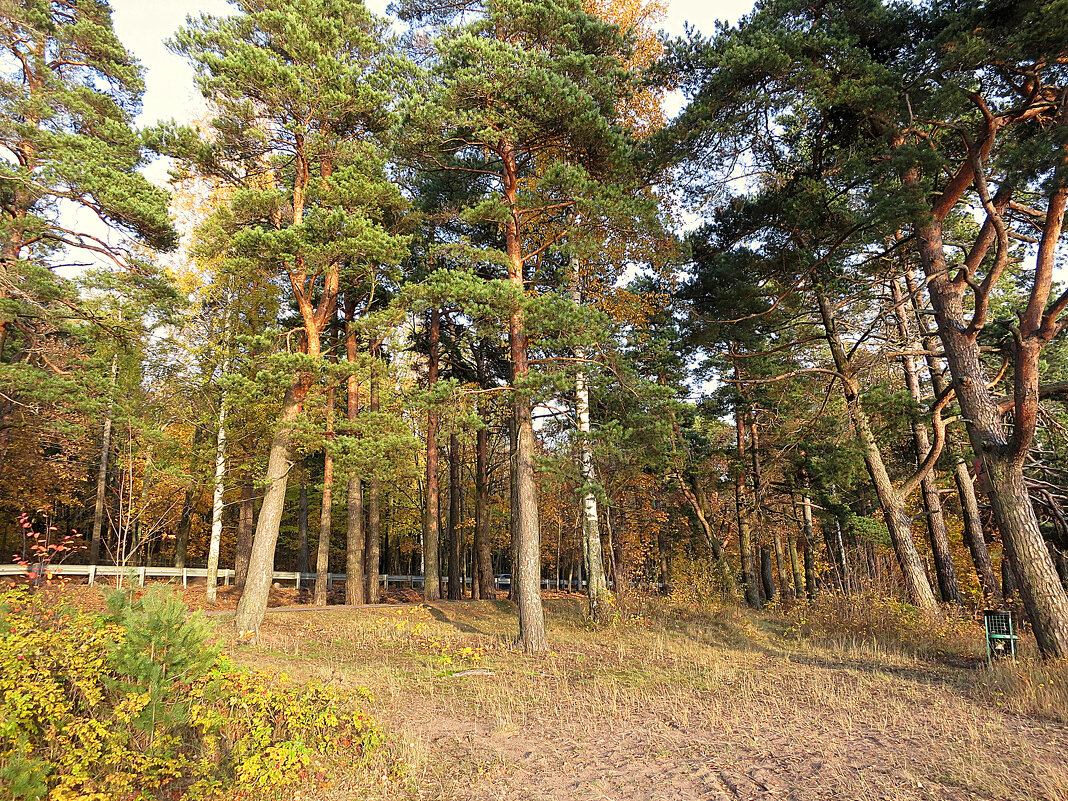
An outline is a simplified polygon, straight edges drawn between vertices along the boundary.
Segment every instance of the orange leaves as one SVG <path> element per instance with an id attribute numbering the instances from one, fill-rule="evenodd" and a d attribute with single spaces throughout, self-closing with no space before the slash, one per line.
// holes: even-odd
<path id="1" fill-rule="evenodd" d="M 659 37 L 658 25 L 667 13 L 667 0 L 584 0 L 584 7 L 587 12 L 619 27 L 623 33 L 632 36 L 633 51 L 630 58 L 622 65 L 630 72 L 639 73 L 647 69 L 663 55 L 663 45 Z M 666 121 L 662 105 L 663 90 L 653 87 L 637 87 L 629 99 L 624 102 L 619 110 L 626 127 L 639 138 L 644 138 L 665 125 Z"/>

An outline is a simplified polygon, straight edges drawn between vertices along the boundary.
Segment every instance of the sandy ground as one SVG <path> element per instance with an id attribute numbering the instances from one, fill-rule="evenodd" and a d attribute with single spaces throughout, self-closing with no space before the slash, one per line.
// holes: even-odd
<path id="1" fill-rule="evenodd" d="M 549 601 L 552 654 L 542 659 L 524 657 L 509 648 L 515 622 L 506 603 L 459 603 L 366 610 L 307 611 L 267 616 L 258 648 L 236 650 L 234 658 L 347 687 L 363 686 L 375 693 L 371 711 L 389 733 L 390 766 L 378 777 L 341 779 L 319 789 L 322 798 L 487 799 L 576 799 L 582 801 L 689 801 L 693 799 L 946 799 L 1006 799 L 1058 801 L 1068 798 L 1068 726 L 1007 714 L 975 698 L 970 689 L 983 668 L 975 663 L 944 665 L 900 656 L 819 649 L 787 638 L 775 622 L 759 619 L 709 626 L 682 624 L 665 632 L 643 622 L 599 629 L 585 625 L 568 602 Z M 464 648 L 483 649 L 478 663 L 462 658 Z"/>

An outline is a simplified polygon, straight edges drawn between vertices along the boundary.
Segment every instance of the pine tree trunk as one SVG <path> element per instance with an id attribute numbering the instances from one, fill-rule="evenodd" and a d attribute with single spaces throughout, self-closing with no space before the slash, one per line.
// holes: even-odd
<path id="1" fill-rule="evenodd" d="M 751 608 L 760 609 L 762 605 L 757 567 L 753 560 L 754 547 L 745 500 L 745 474 L 740 468 L 735 478 L 735 494 L 736 512 L 739 534 L 739 546 L 743 589 L 746 601 Z M 741 408 L 739 404 L 735 407 L 736 453 L 739 462 L 739 469 L 744 463 L 745 442 L 744 427 Z M 736 363 L 735 368 L 736 380 L 740 374 Z"/>
<path id="2" fill-rule="evenodd" d="M 225 425 L 228 408 L 227 398 L 224 394 L 220 400 L 220 404 L 217 421 L 218 431 L 217 436 L 212 515 L 212 523 L 207 562 L 206 585 L 206 600 L 210 605 L 217 602 L 218 572 L 223 521 L 226 462 L 226 430 Z"/>
<path id="3" fill-rule="evenodd" d="M 1048 543 L 1048 546 L 1063 587 L 1068 591 L 1068 553 L 1059 549 L 1052 543 Z"/>
<path id="4" fill-rule="evenodd" d="M 374 473 L 369 481 L 368 494 L 368 514 L 367 539 L 365 553 L 365 562 L 367 574 L 366 595 L 368 604 L 376 604 L 380 602 L 381 576 L 380 502 L 381 490 L 381 481 Z M 370 380 L 369 397 L 369 410 L 374 416 L 379 410 L 377 379 L 373 373 Z"/>
<path id="5" fill-rule="evenodd" d="M 953 562 L 943 510 L 936 479 L 935 471 L 931 470 L 922 480 L 920 485 L 939 591 L 942 601 L 961 604 L 962 600 Z M 904 349 L 911 349 L 915 343 L 908 321 L 903 293 L 896 278 L 889 282 L 899 338 Z M 919 376 L 913 357 L 907 353 L 901 357 L 905 384 L 914 402 L 920 404 L 922 397 Z M 913 440 L 918 464 L 931 447 L 926 425 L 922 420 L 912 419 Z"/>
<path id="6" fill-rule="evenodd" d="M 194 486 L 190 485 L 185 491 L 176 535 L 174 564 L 176 568 L 184 568 L 187 562 L 188 544 L 194 517 L 196 512 L 195 505 L 196 495 Z"/>
<path id="7" fill-rule="evenodd" d="M 619 506 L 607 506 L 606 515 L 611 549 L 613 556 L 613 576 L 615 584 L 615 596 L 620 605 L 626 604 L 629 590 L 628 583 L 627 563 L 625 556 L 625 519 L 623 509 Z M 621 503 L 625 500 L 621 497 Z"/>
<path id="8" fill-rule="evenodd" d="M 511 575 L 509 586 L 508 600 L 518 603 L 518 583 L 516 577 L 518 570 L 518 536 L 517 529 L 519 517 L 519 503 L 516 462 L 518 443 L 518 436 L 514 411 L 509 414 L 509 512 L 509 568 Z"/>
<path id="9" fill-rule="evenodd" d="M 868 417 L 861 404 L 858 385 L 852 375 L 852 370 L 839 337 L 833 309 L 826 295 L 817 286 L 816 293 L 826 338 L 831 350 L 837 370 L 842 376 L 841 382 L 849 415 L 863 453 L 863 457 L 877 495 L 904 580 L 906 591 L 910 602 L 923 609 L 934 612 L 938 610 L 938 603 L 930 586 L 911 533 L 911 520 L 905 509 L 905 500 L 894 486 L 887 471 L 875 436 L 871 429 Z"/>
<path id="10" fill-rule="evenodd" d="M 988 600 L 996 604 L 1002 600 L 1000 585 L 995 575 L 990 555 L 986 544 L 978 500 L 973 480 L 963 459 L 962 450 L 959 440 L 955 438 L 946 444 L 951 445 L 950 456 L 955 459 L 954 477 L 961 509 L 964 529 L 964 537 L 984 595 Z"/>
<path id="11" fill-rule="evenodd" d="M 489 433 L 487 427 L 482 427 L 476 433 L 476 523 L 474 549 L 476 562 L 478 566 L 476 571 L 480 599 L 495 599 L 496 595 L 491 552 L 488 465 Z"/>
<path id="12" fill-rule="evenodd" d="M 973 450 L 985 464 L 991 483 L 989 494 L 994 517 L 1018 576 L 1020 596 L 1043 655 L 1047 658 L 1068 658 L 1068 596 L 1061 586 L 1046 546 L 1023 479 L 1023 465 L 1027 455 L 1029 437 L 1021 439 L 1029 428 L 1033 433 L 1033 413 L 1037 413 L 1038 358 L 1041 348 L 1027 341 L 1013 346 L 1017 416 L 1011 437 L 1005 426 L 1000 409 L 987 388 L 986 373 L 981 362 L 977 334 L 968 326 L 963 297 L 965 286 L 950 279 L 943 245 L 941 223 L 926 219 L 916 227 L 919 258 L 926 276 L 939 334 L 953 378 L 956 397 L 965 418 Z"/>
<path id="13" fill-rule="evenodd" d="M 293 425 L 302 408 L 303 401 L 311 380 L 302 376 L 286 391 L 279 423 L 272 439 L 265 481 L 266 489 L 259 514 L 249 562 L 248 578 L 237 608 L 234 625 L 239 638 L 248 639 L 257 633 L 267 607 L 269 593 L 273 577 L 274 559 L 280 524 L 283 516 L 288 475 L 293 465 L 291 458 L 291 442 L 294 431 Z"/>
<path id="14" fill-rule="evenodd" d="M 787 535 L 789 560 L 793 581 L 794 594 L 796 598 L 801 599 L 805 598 L 806 592 L 805 582 L 798 551 L 796 539 L 788 533 Z"/>
<path id="15" fill-rule="evenodd" d="M 503 226 L 508 265 L 509 280 L 515 293 L 514 304 L 509 319 L 508 335 L 513 378 L 513 397 L 516 434 L 515 480 L 516 488 L 515 524 L 517 568 L 513 570 L 513 580 L 517 585 L 519 621 L 519 639 L 526 653 L 541 654 L 548 650 L 541 594 L 541 557 L 535 462 L 535 443 L 530 398 L 524 385 L 529 373 L 526 313 L 522 304 L 526 291 L 518 214 L 519 172 L 513 145 L 504 140 L 501 150 L 504 202 L 510 211 Z"/>
<path id="16" fill-rule="evenodd" d="M 1010 602 L 1015 601 L 1018 596 L 1018 584 L 1015 573 L 1010 560 L 1007 554 L 1003 552 L 1000 567 L 1002 592 L 1004 600 Z"/>
<path id="17" fill-rule="evenodd" d="M 326 392 L 324 471 L 319 536 L 317 545 L 316 574 L 313 597 L 313 604 L 317 606 L 326 606 L 328 601 L 330 539 L 332 527 L 332 495 L 334 479 L 333 458 L 331 448 L 334 434 L 333 427 L 335 392 L 331 385 Z"/>
<path id="18" fill-rule="evenodd" d="M 760 609 L 763 604 L 759 571 L 759 565 L 754 558 L 755 546 L 752 535 L 749 512 L 745 497 L 746 493 L 745 462 L 745 428 L 741 403 L 736 403 L 734 409 L 736 441 L 737 472 L 735 476 L 735 494 L 736 516 L 739 534 L 739 551 L 743 592 L 747 603 L 751 608 Z M 737 360 L 733 362 L 735 381 L 741 381 L 741 371 Z"/>
<path id="19" fill-rule="evenodd" d="M 439 559 L 440 521 L 440 500 L 438 474 L 438 462 L 439 452 L 437 440 L 439 424 L 439 412 L 432 404 L 428 412 L 426 470 L 426 507 L 424 547 L 424 598 L 428 601 L 438 600 L 441 596 Z M 428 378 L 429 389 L 432 393 L 438 381 L 440 336 L 440 311 L 436 308 L 430 310 Z"/>
<path id="20" fill-rule="evenodd" d="M 314 372 L 300 372 L 286 392 L 279 421 L 273 437 L 267 465 L 266 490 L 257 523 L 249 565 L 249 575 L 233 622 L 239 639 L 253 637 L 257 634 L 268 604 L 278 535 L 283 513 L 289 472 L 293 466 L 291 458 L 292 440 L 296 422 L 314 378 Z M 315 290 L 316 274 L 309 271 L 304 254 L 298 253 L 287 270 L 304 325 L 302 351 L 314 360 L 321 357 L 321 335 L 326 323 L 335 315 L 341 266 L 335 261 L 322 272 L 323 282 L 316 306 L 312 300 Z M 298 227 L 302 225 L 310 172 L 304 135 L 295 136 L 295 175 L 292 199 L 293 225 Z M 306 488 L 303 521 L 304 532 L 303 569 L 307 570 Z"/>
<path id="21" fill-rule="evenodd" d="M 670 557 L 668 548 L 666 532 L 664 526 L 659 526 L 657 536 L 657 543 L 659 576 L 662 592 L 666 593 L 670 591 L 671 576 L 670 571 Z"/>
<path id="22" fill-rule="evenodd" d="M 365 603 L 364 553 L 365 544 L 363 490 L 361 478 L 354 470 L 348 474 L 346 502 L 347 515 L 346 538 L 346 605 L 358 605 Z M 354 367 L 358 356 L 356 330 L 353 320 L 356 303 L 347 297 L 345 310 L 347 323 L 346 342 L 346 355 L 350 368 Z M 356 424 L 359 414 L 359 378 L 354 372 L 347 377 L 346 417 L 350 427 Z"/>
<path id="23" fill-rule="evenodd" d="M 246 477 L 241 487 L 235 556 L 235 586 L 240 589 L 244 587 L 247 577 L 255 525 L 254 486 L 250 478 Z"/>
<path id="24" fill-rule="evenodd" d="M 448 600 L 461 600 L 463 596 L 460 578 L 462 545 L 460 530 L 460 462 L 459 439 L 456 434 L 451 434 L 449 446 L 449 508 L 448 531 L 449 548 L 448 569 Z"/>
<path id="25" fill-rule="evenodd" d="M 108 464 L 110 453 L 112 430 L 113 398 L 117 381 L 118 362 L 116 353 L 112 359 L 110 377 L 110 396 L 104 422 L 101 443 L 101 457 L 97 476 L 94 508 L 89 555 L 89 564 L 98 564 L 100 554 L 104 522 Z M 178 565 L 176 559 L 176 567 L 184 567 L 184 553 L 182 553 L 183 565 Z"/>
<path id="26" fill-rule="evenodd" d="M 766 602 L 771 603 L 776 598 L 776 586 L 774 578 L 772 550 L 770 546 L 765 544 L 760 547 L 761 579 L 762 586 Z"/>
<path id="27" fill-rule="evenodd" d="M 793 588 L 787 576 L 784 550 L 779 526 L 769 526 L 763 513 L 764 495 L 762 466 L 759 454 L 759 429 L 755 419 L 750 420 L 750 452 L 752 468 L 754 503 L 757 507 L 757 518 L 762 524 L 761 528 L 765 537 L 770 527 L 772 534 L 773 552 L 775 560 L 776 574 L 783 597 L 783 602 L 789 604 L 794 598 Z"/>
<path id="28" fill-rule="evenodd" d="M 310 573 L 309 532 L 309 501 L 306 477 L 302 477 L 299 494 L 298 521 L 298 553 L 297 570 L 301 573 Z"/>
<path id="29" fill-rule="evenodd" d="M 1002 601 L 1002 590 L 994 571 L 985 540 L 975 487 L 963 455 L 963 450 L 959 437 L 953 432 L 946 432 L 946 451 L 954 463 L 954 477 L 961 509 L 965 538 L 984 596 L 995 603 Z M 948 383 L 944 376 L 942 362 L 935 354 L 938 339 L 930 330 L 924 317 L 918 291 L 911 274 L 905 276 L 906 289 L 909 295 L 925 352 L 929 377 L 936 396 L 946 391 Z"/>

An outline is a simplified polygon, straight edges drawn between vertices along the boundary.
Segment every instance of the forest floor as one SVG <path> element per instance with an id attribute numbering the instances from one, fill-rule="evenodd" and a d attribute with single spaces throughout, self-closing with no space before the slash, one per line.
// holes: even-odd
<path id="1" fill-rule="evenodd" d="M 701 614 L 691 607 L 654 600 L 599 627 L 584 620 L 582 597 L 549 592 L 545 604 L 551 654 L 537 659 L 514 651 L 515 607 L 506 601 L 421 603 L 420 593 L 395 589 L 376 607 L 308 607 L 308 592 L 275 587 L 257 645 L 234 646 L 225 634 L 238 596 L 234 588 L 220 588 L 219 602 L 209 614 L 219 627 L 220 641 L 236 663 L 333 685 L 372 715 L 385 732 L 385 744 L 361 763 L 312 765 L 302 782 L 268 797 L 295 800 L 469 801 L 658 801 L 790 799 L 798 801 L 962 801 L 966 799 L 1068 801 L 1068 664 L 1050 668 L 1031 661 L 988 670 L 979 626 L 962 618 L 941 638 L 914 622 L 913 639 L 924 647 L 908 647 L 909 632 L 895 644 L 852 635 L 821 639 L 798 634 L 807 613 L 751 612 L 730 606 Z M 58 592 L 86 609 L 103 607 L 101 590 L 70 584 Z M 887 609 L 861 604 L 872 630 L 882 630 Z M 191 608 L 204 608 L 202 585 L 178 591 Z M 833 610 L 810 610 L 826 623 Z M 340 588 L 330 602 L 344 603 Z M 365 687 L 373 700 L 359 700 Z"/>
<path id="2" fill-rule="evenodd" d="M 726 610 L 710 615 L 626 617 L 599 628 L 583 620 L 581 599 L 555 598 L 545 602 L 552 653 L 543 658 L 526 657 L 510 648 L 516 629 L 514 608 L 504 600 L 271 612 L 265 619 L 258 645 L 231 648 L 236 662 L 330 683 L 350 696 L 363 686 L 374 696 L 366 706 L 386 732 L 386 745 L 364 765 L 317 773 L 317 780 L 279 796 L 310 801 L 317 799 L 573 799 L 577 801 L 687 801 L 694 799 L 859 799 L 866 801 L 995 799 L 1068 800 L 1068 725 L 1000 710 L 989 688 L 978 640 L 971 654 L 925 659 L 863 645 L 822 644 L 795 636 L 786 617 Z"/>

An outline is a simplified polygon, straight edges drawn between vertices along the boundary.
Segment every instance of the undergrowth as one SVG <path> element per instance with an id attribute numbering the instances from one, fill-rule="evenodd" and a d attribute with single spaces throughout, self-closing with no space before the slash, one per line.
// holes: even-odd
<path id="1" fill-rule="evenodd" d="M 161 587 L 139 598 L 115 593 L 110 600 L 108 617 L 55 605 L 38 593 L 19 588 L 0 592 L 0 798 L 51 801 L 236 796 L 264 797 L 299 778 L 317 761 L 339 752 L 358 758 L 381 740 L 373 720 L 343 705 L 337 692 L 318 684 L 299 685 L 261 671 L 238 669 L 208 643 L 207 624 Z"/>
<path id="2" fill-rule="evenodd" d="M 981 627 L 962 610 L 944 606 L 941 615 L 930 614 L 910 604 L 875 593 L 847 596 L 828 594 L 811 601 L 799 602 L 789 613 L 791 635 L 839 647 L 856 647 L 901 654 L 914 657 L 937 658 L 942 657 L 975 658 L 984 654 Z"/>
<path id="3" fill-rule="evenodd" d="M 1016 663 L 1005 660 L 995 662 L 990 669 L 981 675 L 975 685 L 975 693 L 982 699 L 1006 711 L 1068 724 L 1068 659 L 1045 662 L 1026 659 Z"/>

